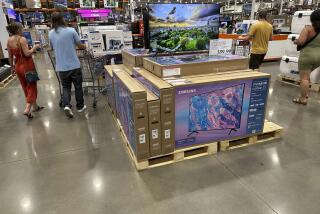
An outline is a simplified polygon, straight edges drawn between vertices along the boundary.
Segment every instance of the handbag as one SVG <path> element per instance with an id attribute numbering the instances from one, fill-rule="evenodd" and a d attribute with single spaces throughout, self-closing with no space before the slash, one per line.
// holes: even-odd
<path id="1" fill-rule="evenodd" d="M 302 45 L 297 45 L 297 51 L 300 51 L 304 48 L 316 38 L 319 34 L 319 31 L 318 33 L 304 44 Z"/>
<path id="2" fill-rule="evenodd" d="M 27 83 L 34 83 L 40 80 L 39 76 L 36 70 L 34 69 L 30 70 L 26 70 L 25 73 L 25 77 L 27 81 Z M 22 58 L 23 60 L 25 56 L 23 53 L 20 41 L 20 38 L 19 40 L 19 46 L 20 54 Z"/>
<path id="3" fill-rule="evenodd" d="M 39 81 L 40 79 L 37 72 L 34 70 L 30 71 L 26 71 L 25 73 L 25 77 L 28 83 L 33 83 Z"/>

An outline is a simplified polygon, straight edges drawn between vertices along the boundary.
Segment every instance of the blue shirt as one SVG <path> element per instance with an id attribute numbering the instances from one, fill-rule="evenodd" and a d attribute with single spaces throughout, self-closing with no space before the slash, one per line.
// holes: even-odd
<path id="1" fill-rule="evenodd" d="M 52 49 L 53 47 L 55 58 L 56 64 L 55 68 L 57 72 L 60 72 L 72 70 L 80 68 L 80 62 L 76 52 L 76 44 L 81 42 L 81 41 L 78 34 L 77 33 L 74 28 L 68 27 L 59 27 L 56 32 L 54 29 L 49 32 L 49 38 Z"/>

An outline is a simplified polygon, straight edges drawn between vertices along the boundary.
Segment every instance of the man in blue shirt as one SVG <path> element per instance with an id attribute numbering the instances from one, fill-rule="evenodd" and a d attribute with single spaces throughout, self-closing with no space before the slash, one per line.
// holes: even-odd
<path id="1" fill-rule="evenodd" d="M 85 49 L 86 47 L 81 41 L 75 29 L 67 26 L 61 13 L 54 13 L 52 16 L 52 21 L 53 29 L 49 33 L 49 38 L 52 49 L 53 47 L 55 58 L 56 64 L 55 68 L 58 73 L 62 83 L 63 89 L 63 98 L 64 110 L 67 117 L 72 118 L 73 114 L 70 104 L 71 96 L 71 88 L 73 83 L 75 90 L 75 96 L 77 104 L 77 108 L 78 112 L 82 112 L 87 108 L 84 104 L 83 92 L 82 85 L 83 80 L 80 66 L 80 62 L 76 52 L 76 48 Z"/>

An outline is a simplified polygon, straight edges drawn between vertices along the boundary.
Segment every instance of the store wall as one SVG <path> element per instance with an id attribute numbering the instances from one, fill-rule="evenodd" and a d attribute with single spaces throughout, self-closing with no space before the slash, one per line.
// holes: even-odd
<path id="1" fill-rule="evenodd" d="M 7 23 L 7 21 L 4 13 L 3 10 L 2 6 L 0 6 L 0 41 L 2 50 L 4 57 L 4 58 L 8 58 L 8 52 L 5 50 L 7 45 L 6 46 L 7 42 L 9 36 L 6 29 Z"/>

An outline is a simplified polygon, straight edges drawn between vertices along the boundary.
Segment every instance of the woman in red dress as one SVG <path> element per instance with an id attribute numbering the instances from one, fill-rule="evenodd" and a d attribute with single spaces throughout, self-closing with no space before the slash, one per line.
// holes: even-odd
<path id="1" fill-rule="evenodd" d="M 9 54 L 9 60 L 12 70 L 12 74 L 16 74 L 20 82 L 25 95 L 26 101 L 26 106 L 23 114 L 29 118 L 33 118 L 32 111 L 34 112 L 39 111 L 43 109 L 43 107 L 38 106 L 37 101 L 36 103 L 37 97 L 37 82 L 30 83 L 26 81 L 25 72 L 35 70 L 34 61 L 33 63 L 32 55 L 40 46 L 36 44 L 33 48 L 29 49 L 27 41 L 23 36 L 23 26 L 19 23 L 12 23 L 7 27 L 8 33 L 9 31 L 10 36 L 8 40 L 7 47 Z"/>

